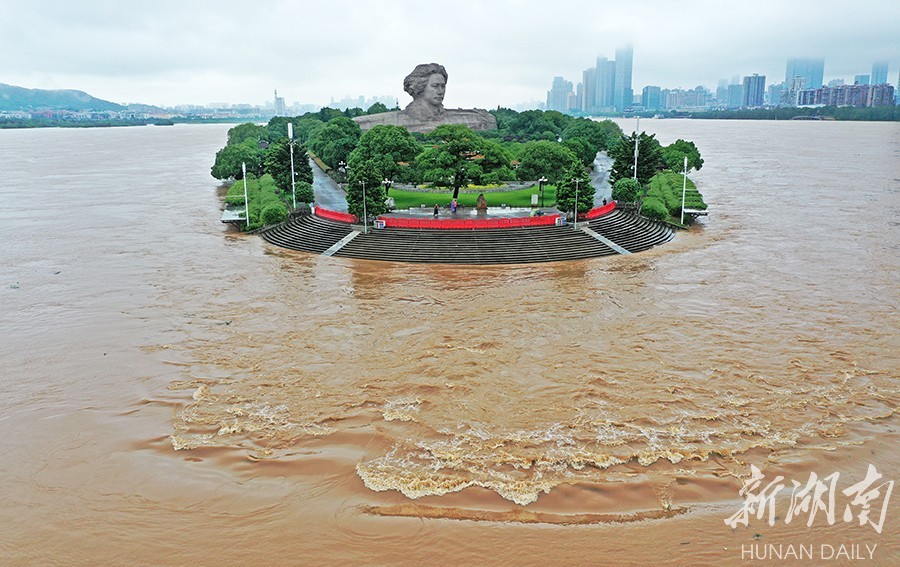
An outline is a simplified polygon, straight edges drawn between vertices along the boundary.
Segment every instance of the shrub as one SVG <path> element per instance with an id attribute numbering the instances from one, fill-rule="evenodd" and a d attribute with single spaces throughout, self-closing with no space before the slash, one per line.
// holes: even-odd
<path id="1" fill-rule="evenodd" d="M 641 214 L 649 218 L 659 220 L 663 220 L 669 217 L 668 209 L 662 201 L 653 196 L 649 196 L 644 199 L 641 209 Z"/>
<path id="2" fill-rule="evenodd" d="M 285 220 L 288 215 L 288 210 L 282 203 L 271 203 L 262 210 L 261 217 L 261 221 L 263 225 L 270 225 L 279 223 Z"/>

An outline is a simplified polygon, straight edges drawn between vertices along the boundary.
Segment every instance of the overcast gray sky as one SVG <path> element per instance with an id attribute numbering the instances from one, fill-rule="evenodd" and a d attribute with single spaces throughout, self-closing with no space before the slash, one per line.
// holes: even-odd
<path id="1" fill-rule="evenodd" d="M 600 54 L 613 60 L 616 48 L 630 43 L 634 49 L 634 91 L 649 84 L 672 88 L 704 85 L 714 89 L 718 79 L 757 73 L 767 75 L 767 83 L 782 81 L 788 57 L 824 57 L 826 80 L 869 73 L 874 60 L 889 60 L 889 81 L 896 84 L 900 54 L 900 0 L 758 0 L 747 2 L 684 0 L 540 0 L 458 0 L 446 3 L 417 0 L 266 0 L 261 2 L 222 0 L 137 1 L 125 0 L 0 0 L 0 82 L 31 88 L 75 88 L 107 100 L 167 105 L 219 102 L 260 104 L 271 99 L 274 88 L 289 102 L 321 104 L 348 96 L 395 96 L 403 106 L 411 99 L 402 91 L 402 79 L 418 63 L 435 61 L 449 69 L 446 106 L 491 108 L 544 99 L 555 75 L 577 83 Z"/>

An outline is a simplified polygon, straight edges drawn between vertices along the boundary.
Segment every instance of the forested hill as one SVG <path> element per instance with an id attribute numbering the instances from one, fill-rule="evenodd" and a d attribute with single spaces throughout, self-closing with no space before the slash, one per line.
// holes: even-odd
<path id="1" fill-rule="evenodd" d="M 53 90 L 31 89 L 0 83 L 0 111 L 31 111 L 43 109 L 79 111 L 108 111 L 125 110 L 124 106 L 96 98 L 84 92 L 75 90 Z"/>

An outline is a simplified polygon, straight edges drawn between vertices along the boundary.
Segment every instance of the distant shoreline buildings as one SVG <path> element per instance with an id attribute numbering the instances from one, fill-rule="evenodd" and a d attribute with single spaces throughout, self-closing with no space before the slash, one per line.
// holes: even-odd
<path id="1" fill-rule="evenodd" d="M 629 46 L 616 50 L 616 59 L 611 61 L 603 56 L 597 58 L 596 66 L 584 70 L 581 83 L 574 84 L 561 76 L 555 76 L 547 95 L 546 109 L 577 115 L 608 115 L 653 111 L 697 111 L 809 106 L 850 106 L 861 107 L 892 106 L 900 103 L 900 90 L 888 82 L 889 62 L 875 61 L 870 75 L 856 75 L 853 85 L 845 85 L 843 79 L 835 79 L 823 86 L 825 59 L 803 58 L 789 59 L 786 64 L 784 81 L 767 85 L 765 75 L 756 74 L 720 80 L 715 93 L 702 85 L 692 89 L 670 88 L 653 85 L 644 86 L 639 96 L 635 96 L 632 86 L 633 48 Z"/>

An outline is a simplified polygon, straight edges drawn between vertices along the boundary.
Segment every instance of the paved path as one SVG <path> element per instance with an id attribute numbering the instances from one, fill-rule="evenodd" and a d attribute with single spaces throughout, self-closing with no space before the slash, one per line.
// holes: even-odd
<path id="1" fill-rule="evenodd" d="M 603 199 L 606 198 L 607 202 L 612 201 L 611 192 L 611 186 L 609 182 L 609 173 L 613 160 L 607 156 L 605 152 L 599 152 L 595 158 L 593 170 L 591 173 L 591 185 L 595 188 L 594 207 L 603 206 Z"/>
<path id="2" fill-rule="evenodd" d="M 583 226 L 579 228 L 581 230 L 599 241 L 603 243 L 613 250 L 620 254 L 630 254 L 632 253 L 612 241 L 594 231 L 587 226 Z"/>
<path id="3" fill-rule="evenodd" d="M 313 188 L 316 200 L 316 204 L 330 210 L 342 212 L 347 212 L 346 192 L 310 158 L 309 162 L 314 175 Z"/>

